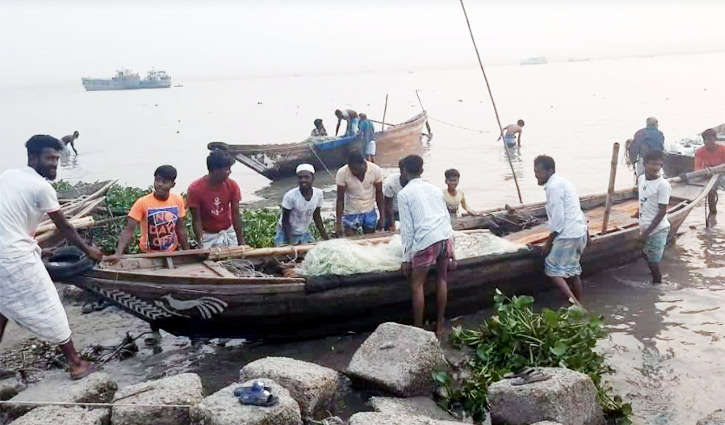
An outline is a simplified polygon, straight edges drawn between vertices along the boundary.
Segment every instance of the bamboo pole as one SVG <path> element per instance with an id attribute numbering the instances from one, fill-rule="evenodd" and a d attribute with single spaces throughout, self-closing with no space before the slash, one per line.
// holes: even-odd
<path id="1" fill-rule="evenodd" d="M 429 137 L 432 137 L 432 132 L 431 127 L 429 123 L 429 121 L 426 117 L 426 122 L 425 122 Z M 418 99 L 420 105 L 423 112 L 425 112 L 425 109 L 422 103 L 422 101 L 419 95 L 418 90 L 415 90 L 416 95 Z"/>
<path id="2" fill-rule="evenodd" d="M 385 121 L 388 103 L 388 95 L 386 92 L 384 111 L 381 126 L 381 131 L 384 131 L 385 127 Z"/>
<path id="3" fill-rule="evenodd" d="M 41 230 L 41 232 L 36 232 L 36 238 L 37 242 L 42 242 L 47 240 L 53 237 L 57 232 L 54 224 L 44 226 Z M 90 216 L 81 218 L 69 221 L 69 224 L 76 229 L 88 228 L 93 226 L 95 221 L 92 216 Z"/>
<path id="4" fill-rule="evenodd" d="M 620 146 L 616 141 L 613 145 L 613 149 L 611 162 L 610 167 L 610 173 L 608 189 L 606 198 L 605 207 L 602 224 L 601 235 L 606 234 L 607 231 L 609 218 L 612 206 L 612 198 L 614 191 L 617 167 L 618 163 L 618 154 Z"/>
<path id="5" fill-rule="evenodd" d="M 511 155 L 508 148 L 505 143 L 503 129 L 496 104 L 492 92 L 476 43 L 465 7 L 463 0 L 460 0 L 460 2 L 464 15 L 473 45 L 486 86 L 493 108 L 500 132 L 500 136 L 504 145 L 504 149 L 509 165 L 511 169 L 514 182 L 516 187 L 519 203 L 523 204 L 521 192 L 515 170 L 511 159 Z"/>

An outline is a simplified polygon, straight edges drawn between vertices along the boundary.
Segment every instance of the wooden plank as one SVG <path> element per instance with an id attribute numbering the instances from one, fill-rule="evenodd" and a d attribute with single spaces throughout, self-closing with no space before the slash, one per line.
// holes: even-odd
<path id="1" fill-rule="evenodd" d="M 173 259 L 170 257 L 166 257 L 166 264 L 168 268 L 168 269 L 172 269 L 176 268 L 174 266 Z"/>
<path id="2" fill-rule="evenodd" d="M 222 277 L 237 277 L 234 274 L 216 262 L 207 260 L 203 261 L 204 266 L 218 275 Z"/>

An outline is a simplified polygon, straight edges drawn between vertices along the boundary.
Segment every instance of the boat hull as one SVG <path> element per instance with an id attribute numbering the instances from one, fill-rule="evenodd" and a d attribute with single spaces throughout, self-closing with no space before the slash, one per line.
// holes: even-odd
<path id="1" fill-rule="evenodd" d="M 679 174 L 690 172 L 694 170 L 694 156 L 689 156 L 671 153 L 667 153 L 665 157 L 664 168 L 665 175 L 668 177 L 675 177 L 681 175 Z"/>
<path id="2" fill-rule="evenodd" d="M 160 276 L 96 269 L 89 274 L 74 279 L 73 283 L 107 299 L 140 318 L 173 334 L 203 337 L 234 337 L 280 339 L 298 339 L 369 328 L 386 321 L 410 322 L 410 289 L 402 272 L 370 273 L 351 276 L 333 276 L 311 279 L 266 279 L 263 284 L 253 283 L 254 279 L 224 279 L 199 276 Z M 552 289 L 543 272 L 543 257 L 534 249 L 526 248 L 513 253 L 461 260 L 456 270 L 449 274 L 448 293 L 449 316 L 475 311 L 491 304 L 496 287 L 508 295 L 536 293 Z M 582 258 L 582 267 L 585 275 L 641 259 L 637 243 L 639 231 L 636 221 L 622 228 L 612 224 L 609 233 L 594 235 Z M 673 190 L 674 202 L 668 215 L 671 225 L 669 237 L 670 242 L 692 209 L 703 200 L 716 181 L 713 177 L 703 186 L 682 185 Z M 432 318 L 435 293 L 434 276 L 432 272 L 426 287 L 428 313 Z M 581 199 L 583 209 L 603 208 L 603 195 Z M 613 202 L 637 204 L 636 192 L 630 190 L 616 195 Z M 545 217 L 544 204 L 534 204 L 520 210 L 533 217 Z M 481 217 L 457 223 L 459 228 L 477 224 Z M 534 233 L 535 245 L 542 243 L 541 235 Z M 632 213 L 623 210 L 618 213 L 620 217 L 630 217 Z M 503 214 L 503 210 L 492 210 L 491 214 Z"/>
<path id="3" fill-rule="evenodd" d="M 209 149 L 220 148 L 227 150 L 240 162 L 271 180 L 276 180 L 294 176 L 297 165 L 307 163 L 314 165 L 316 169 L 333 171 L 347 163 L 347 158 L 352 151 L 362 151 L 362 142 L 359 136 L 353 136 L 318 142 L 307 141 L 289 144 L 239 145 L 231 145 L 220 142 L 209 143 Z M 427 119 L 425 111 L 407 121 L 375 134 L 377 146 L 376 163 L 382 166 L 396 166 L 401 157 L 409 154 L 422 153 L 423 147 L 421 140 L 423 128 Z"/>

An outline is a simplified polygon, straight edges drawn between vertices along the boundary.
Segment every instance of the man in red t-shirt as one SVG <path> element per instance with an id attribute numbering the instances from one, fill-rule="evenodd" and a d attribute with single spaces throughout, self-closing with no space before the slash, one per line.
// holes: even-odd
<path id="1" fill-rule="evenodd" d="M 704 140 L 704 146 L 697 149 L 695 153 L 695 171 L 700 170 L 725 164 L 725 145 L 716 142 L 717 136 L 714 129 L 708 129 L 701 134 Z M 718 200 L 717 185 L 708 195 L 708 199 L 711 221 L 713 221 L 717 212 L 716 208 Z M 723 186 L 723 180 L 718 181 L 718 186 Z"/>
<path id="2" fill-rule="evenodd" d="M 208 174 L 192 183 L 188 189 L 188 206 L 193 218 L 193 227 L 197 242 L 204 248 L 223 246 L 245 245 L 245 243 L 239 204 L 241 200 L 241 192 L 237 183 L 229 177 L 234 160 L 228 153 L 220 150 L 214 150 L 208 155 L 207 162 Z"/>

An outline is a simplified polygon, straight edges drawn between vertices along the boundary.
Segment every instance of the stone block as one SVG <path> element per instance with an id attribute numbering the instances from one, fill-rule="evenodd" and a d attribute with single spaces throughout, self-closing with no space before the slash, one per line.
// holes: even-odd
<path id="1" fill-rule="evenodd" d="M 363 412 L 354 415 L 350 418 L 349 425 L 460 425 L 462 422 L 437 420 L 421 416 L 409 415 L 405 414 L 393 413 Z"/>
<path id="2" fill-rule="evenodd" d="M 99 408 L 90 410 L 82 407 L 43 406 L 34 409 L 11 423 L 10 425 L 107 425 L 110 418 L 110 408 Z"/>
<path id="3" fill-rule="evenodd" d="M 27 385 L 15 377 L 11 377 L 6 379 L 0 380 L 0 401 L 8 400 L 17 395 L 18 393 L 27 388 Z"/>
<path id="4" fill-rule="evenodd" d="M 408 398 L 374 397 L 370 397 L 370 403 L 375 411 L 381 413 L 421 416 L 437 420 L 452 421 L 456 419 L 447 412 L 439 407 L 431 398 L 420 396 Z"/>
<path id="5" fill-rule="evenodd" d="M 706 417 L 698 421 L 696 425 L 725 425 L 725 409 L 721 409 L 712 413 Z"/>
<path id="6" fill-rule="evenodd" d="M 434 386 L 431 376 L 434 371 L 448 368 L 438 340 L 434 333 L 419 328 L 388 322 L 380 325 L 361 346 L 353 356 L 347 370 L 347 374 L 353 379 L 371 386 L 379 388 L 399 396 L 408 397 L 415 395 L 426 395 L 431 392 Z"/>
<path id="7" fill-rule="evenodd" d="M 279 403 L 274 406 L 268 407 L 251 406 L 241 404 L 238 398 L 234 396 L 234 390 L 242 385 L 251 386 L 254 380 L 242 384 L 238 383 L 228 386 L 205 398 L 191 409 L 192 425 L 303 425 L 299 406 L 286 389 L 272 380 L 264 379 L 264 385 L 270 387 L 272 393 L 279 398 Z"/>
<path id="8" fill-rule="evenodd" d="M 78 381 L 72 381 L 66 372 L 58 372 L 30 386 L 25 390 L 9 400 L 20 402 L 62 402 L 85 403 L 110 403 L 117 389 L 117 384 L 108 374 L 100 372 L 94 373 Z M 33 405 L 11 404 L 2 404 L 0 408 L 0 423 L 6 423 L 19 417 L 38 406 Z"/>
<path id="9" fill-rule="evenodd" d="M 597 399 L 597 391 L 595 385 L 588 375 L 563 368 L 536 368 L 550 375 L 548 380 L 517 386 L 511 384 L 512 380 L 503 380 L 493 383 L 488 390 L 488 397 L 492 422 L 493 424 L 526 425 L 542 421 L 554 421 L 569 425 L 603 425 L 603 413 Z"/>
<path id="10" fill-rule="evenodd" d="M 203 397 L 203 390 L 200 377 L 192 372 L 141 383 L 122 388 L 116 394 L 112 411 L 112 425 L 136 425 L 143 424 L 166 425 L 189 424 L 189 408 L 181 407 L 164 407 L 170 405 L 193 405 L 201 401 Z M 122 405 L 157 405 L 160 407 L 143 407 L 121 406 Z"/>
<path id="11" fill-rule="evenodd" d="M 240 372 L 240 381 L 247 381 L 259 378 L 271 379 L 287 389 L 292 397 L 296 400 L 299 405 L 302 417 L 318 419 L 326 418 L 335 398 L 339 381 L 339 377 L 336 371 L 316 364 L 283 357 L 268 357 L 247 364 Z"/>

